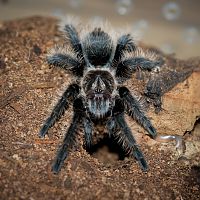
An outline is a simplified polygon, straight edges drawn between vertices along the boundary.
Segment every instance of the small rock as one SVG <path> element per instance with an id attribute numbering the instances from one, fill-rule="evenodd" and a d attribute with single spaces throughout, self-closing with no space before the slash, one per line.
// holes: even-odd
<path id="1" fill-rule="evenodd" d="M 37 45 L 34 45 L 33 47 L 33 51 L 38 57 L 42 52 L 41 48 Z"/>
<path id="2" fill-rule="evenodd" d="M 67 176 L 63 181 L 63 187 L 67 189 L 71 189 L 72 187 L 72 181 L 71 177 Z"/>
<path id="3" fill-rule="evenodd" d="M 18 154 L 14 154 L 12 157 L 16 160 L 18 161 L 21 160 L 21 159 Z"/>
<path id="4" fill-rule="evenodd" d="M 4 160 L 0 159 L 0 165 L 1 167 L 5 167 L 6 166 L 6 162 Z"/>
<path id="5" fill-rule="evenodd" d="M 4 61 L 0 58 L 0 70 L 4 70 L 6 67 L 6 65 Z"/>

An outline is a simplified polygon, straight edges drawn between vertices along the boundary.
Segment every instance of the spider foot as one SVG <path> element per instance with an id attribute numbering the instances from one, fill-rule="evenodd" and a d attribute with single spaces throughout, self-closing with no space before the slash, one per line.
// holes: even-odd
<path id="1" fill-rule="evenodd" d="M 144 170 L 144 172 L 148 171 L 148 165 L 141 151 L 137 148 L 136 150 L 135 148 L 133 154 L 136 159 L 138 162 L 143 172 Z"/>
<path id="2" fill-rule="evenodd" d="M 40 131 L 38 135 L 40 138 L 44 138 L 48 131 L 49 127 L 46 123 L 45 126 L 44 124 Z"/>
<path id="3" fill-rule="evenodd" d="M 57 174 L 60 170 L 63 164 L 65 159 L 66 159 L 67 155 L 67 152 L 64 146 L 62 146 L 58 153 L 56 157 L 53 165 L 52 168 L 53 173 Z"/>

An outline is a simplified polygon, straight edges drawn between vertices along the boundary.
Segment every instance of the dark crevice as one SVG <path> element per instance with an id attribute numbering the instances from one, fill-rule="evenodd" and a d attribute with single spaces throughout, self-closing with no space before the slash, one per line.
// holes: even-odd
<path id="1" fill-rule="evenodd" d="M 182 135 L 192 134 L 197 126 L 200 124 L 200 116 L 198 116 L 197 115 L 196 120 L 193 127 L 191 131 L 184 131 L 186 132 Z"/>
<path id="2" fill-rule="evenodd" d="M 191 167 L 191 171 L 192 175 L 196 178 L 197 183 L 200 184 L 200 166 L 197 166 L 195 165 Z"/>
<path id="3" fill-rule="evenodd" d="M 100 139 L 97 143 L 93 145 L 89 148 L 86 148 L 87 152 L 92 156 L 104 162 L 111 162 L 119 160 L 124 160 L 124 159 L 126 156 L 126 154 L 122 148 L 117 142 L 115 138 L 113 136 L 109 137 L 110 136 L 105 136 L 104 138 Z"/>
<path id="4" fill-rule="evenodd" d="M 194 123 L 193 130 L 194 130 L 197 125 L 200 124 L 200 116 L 198 116 L 196 122 Z"/>

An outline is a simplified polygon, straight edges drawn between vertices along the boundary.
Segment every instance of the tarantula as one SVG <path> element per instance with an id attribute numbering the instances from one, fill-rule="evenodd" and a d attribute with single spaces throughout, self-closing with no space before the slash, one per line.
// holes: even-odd
<path id="1" fill-rule="evenodd" d="M 40 131 L 39 136 L 44 137 L 48 131 L 68 108 L 72 102 L 74 112 L 71 124 L 67 131 L 62 144 L 57 153 L 52 169 L 55 173 L 59 172 L 70 150 L 75 143 L 78 129 L 83 126 L 85 141 L 86 146 L 90 146 L 92 141 L 93 129 L 97 124 L 102 123 L 105 125 L 109 134 L 114 136 L 126 151 L 129 151 L 132 156 L 136 158 L 142 170 L 146 171 L 148 167 L 147 163 L 133 136 L 131 131 L 126 122 L 124 116 L 125 113 L 132 117 L 140 125 L 147 131 L 151 138 L 156 138 L 157 135 L 156 130 L 144 112 L 141 104 L 137 97 L 130 92 L 128 88 L 122 85 L 126 80 L 130 79 L 133 73 L 139 68 L 142 70 L 150 71 L 156 67 L 161 65 L 161 63 L 154 54 L 145 52 L 135 44 L 134 40 L 130 34 L 123 34 L 115 39 L 113 36 L 116 34 L 110 34 L 100 27 L 95 27 L 85 34 L 80 34 L 73 24 L 66 24 L 63 30 L 69 44 L 67 48 L 65 46 L 53 48 L 47 58 L 48 64 L 57 67 L 62 68 L 73 75 L 76 80 L 71 84 L 67 88 L 53 110 L 50 116 L 45 122 Z"/>

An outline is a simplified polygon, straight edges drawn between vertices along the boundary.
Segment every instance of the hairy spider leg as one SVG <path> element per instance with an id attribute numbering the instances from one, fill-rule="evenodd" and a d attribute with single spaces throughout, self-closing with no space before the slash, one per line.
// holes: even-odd
<path id="1" fill-rule="evenodd" d="M 118 138 L 118 142 L 121 144 L 125 151 L 129 150 L 139 163 L 140 166 L 143 171 L 147 171 L 148 170 L 148 166 L 143 154 L 139 148 L 133 135 L 124 118 L 124 108 L 123 103 L 120 99 L 116 99 L 114 109 L 113 107 L 113 112 L 112 116 L 111 121 L 108 121 L 107 126 L 109 133 L 110 134 L 111 134 Z"/>
<path id="2" fill-rule="evenodd" d="M 85 112 L 85 109 L 81 98 L 77 98 L 74 102 L 73 106 L 74 112 L 74 113 L 71 124 L 66 133 L 62 144 L 58 151 L 58 152 L 54 161 L 54 163 L 52 167 L 52 171 L 57 174 L 60 170 L 63 164 L 65 159 L 67 158 L 69 151 L 70 148 L 72 148 L 76 141 L 76 137 L 78 129 Z"/>
<path id="3" fill-rule="evenodd" d="M 130 91 L 125 87 L 120 87 L 119 90 L 119 94 L 124 103 L 125 107 L 125 110 L 129 116 L 130 116 L 148 132 L 152 138 L 155 138 L 157 134 L 156 130 L 151 123 L 151 121 L 147 118 L 142 110 L 142 108 L 139 102 L 135 97 L 131 95 Z"/>
<path id="4" fill-rule="evenodd" d="M 145 70 L 150 71 L 156 67 L 157 66 L 159 66 L 163 63 L 160 61 L 153 61 L 149 59 L 141 57 L 137 57 L 133 56 L 134 57 L 129 57 L 125 59 L 120 61 L 117 66 L 116 71 L 116 77 L 126 78 L 127 79 L 131 78 L 132 74 L 138 69 L 138 66 L 141 70 Z"/>
<path id="5" fill-rule="evenodd" d="M 130 34 L 127 34 L 123 35 L 120 37 L 119 38 L 117 41 L 116 49 L 114 57 L 114 62 L 118 62 L 120 60 L 123 55 L 124 51 L 128 51 L 130 52 L 135 50 L 136 48 L 136 47 L 133 40 L 131 35 Z"/>
<path id="6" fill-rule="evenodd" d="M 130 94 L 129 90 L 125 87 L 121 87 L 120 89 L 119 87 L 119 92 L 120 96 L 124 102 L 126 112 L 127 112 L 129 116 L 130 116 L 138 122 L 150 135 L 153 139 L 159 142 L 166 142 L 175 141 L 176 143 L 176 147 L 180 154 L 182 154 L 184 153 L 186 148 L 185 145 L 185 144 L 181 136 L 175 135 L 161 135 L 157 134 L 156 130 L 153 126 L 150 121 L 144 114 L 142 111 L 140 103 Z"/>
<path id="7" fill-rule="evenodd" d="M 72 72 L 74 75 L 79 76 L 81 77 L 83 74 L 84 66 L 83 59 L 79 58 L 75 56 L 72 56 L 62 52 L 56 52 L 58 53 L 54 53 L 47 56 L 47 61 L 49 65 L 52 65 L 56 67 L 59 67 L 68 71 Z"/>
<path id="8" fill-rule="evenodd" d="M 93 125 L 92 121 L 89 119 L 91 118 L 85 117 L 84 116 L 83 121 L 84 132 L 85 138 L 85 142 L 86 148 L 90 148 L 92 141 Z"/>
<path id="9" fill-rule="evenodd" d="M 61 98 L 53 109 L 53 110 L 49 118 L 48 117 L 41 129 L 39 133 L 39 137 L 44 137 L 47 133 L 50 127 L 51 128 L 54 124 L 54 123 L 60 119 L 61 115 L 63 115 L 65 110 L 68 109 L 69 105 L 69 102 L 73 101 L 77 96 L 79 93 L 80 87 L 76 84 L 73 84 L 69 85 L 65 92 L 63 94 Z"/>
<path id="10" fill-rule="evenodd" d="M 69 25 L 65 25 L 64 30 L 65 33 L 68 39 L 69 40 L 72 47 L 75 51 L 76 52 L 78 53 L 78 56 L 83 57 L 83 54 L 82 47 L 78 33 L 74 26 L 71 24 L 67 24 Z"/>

